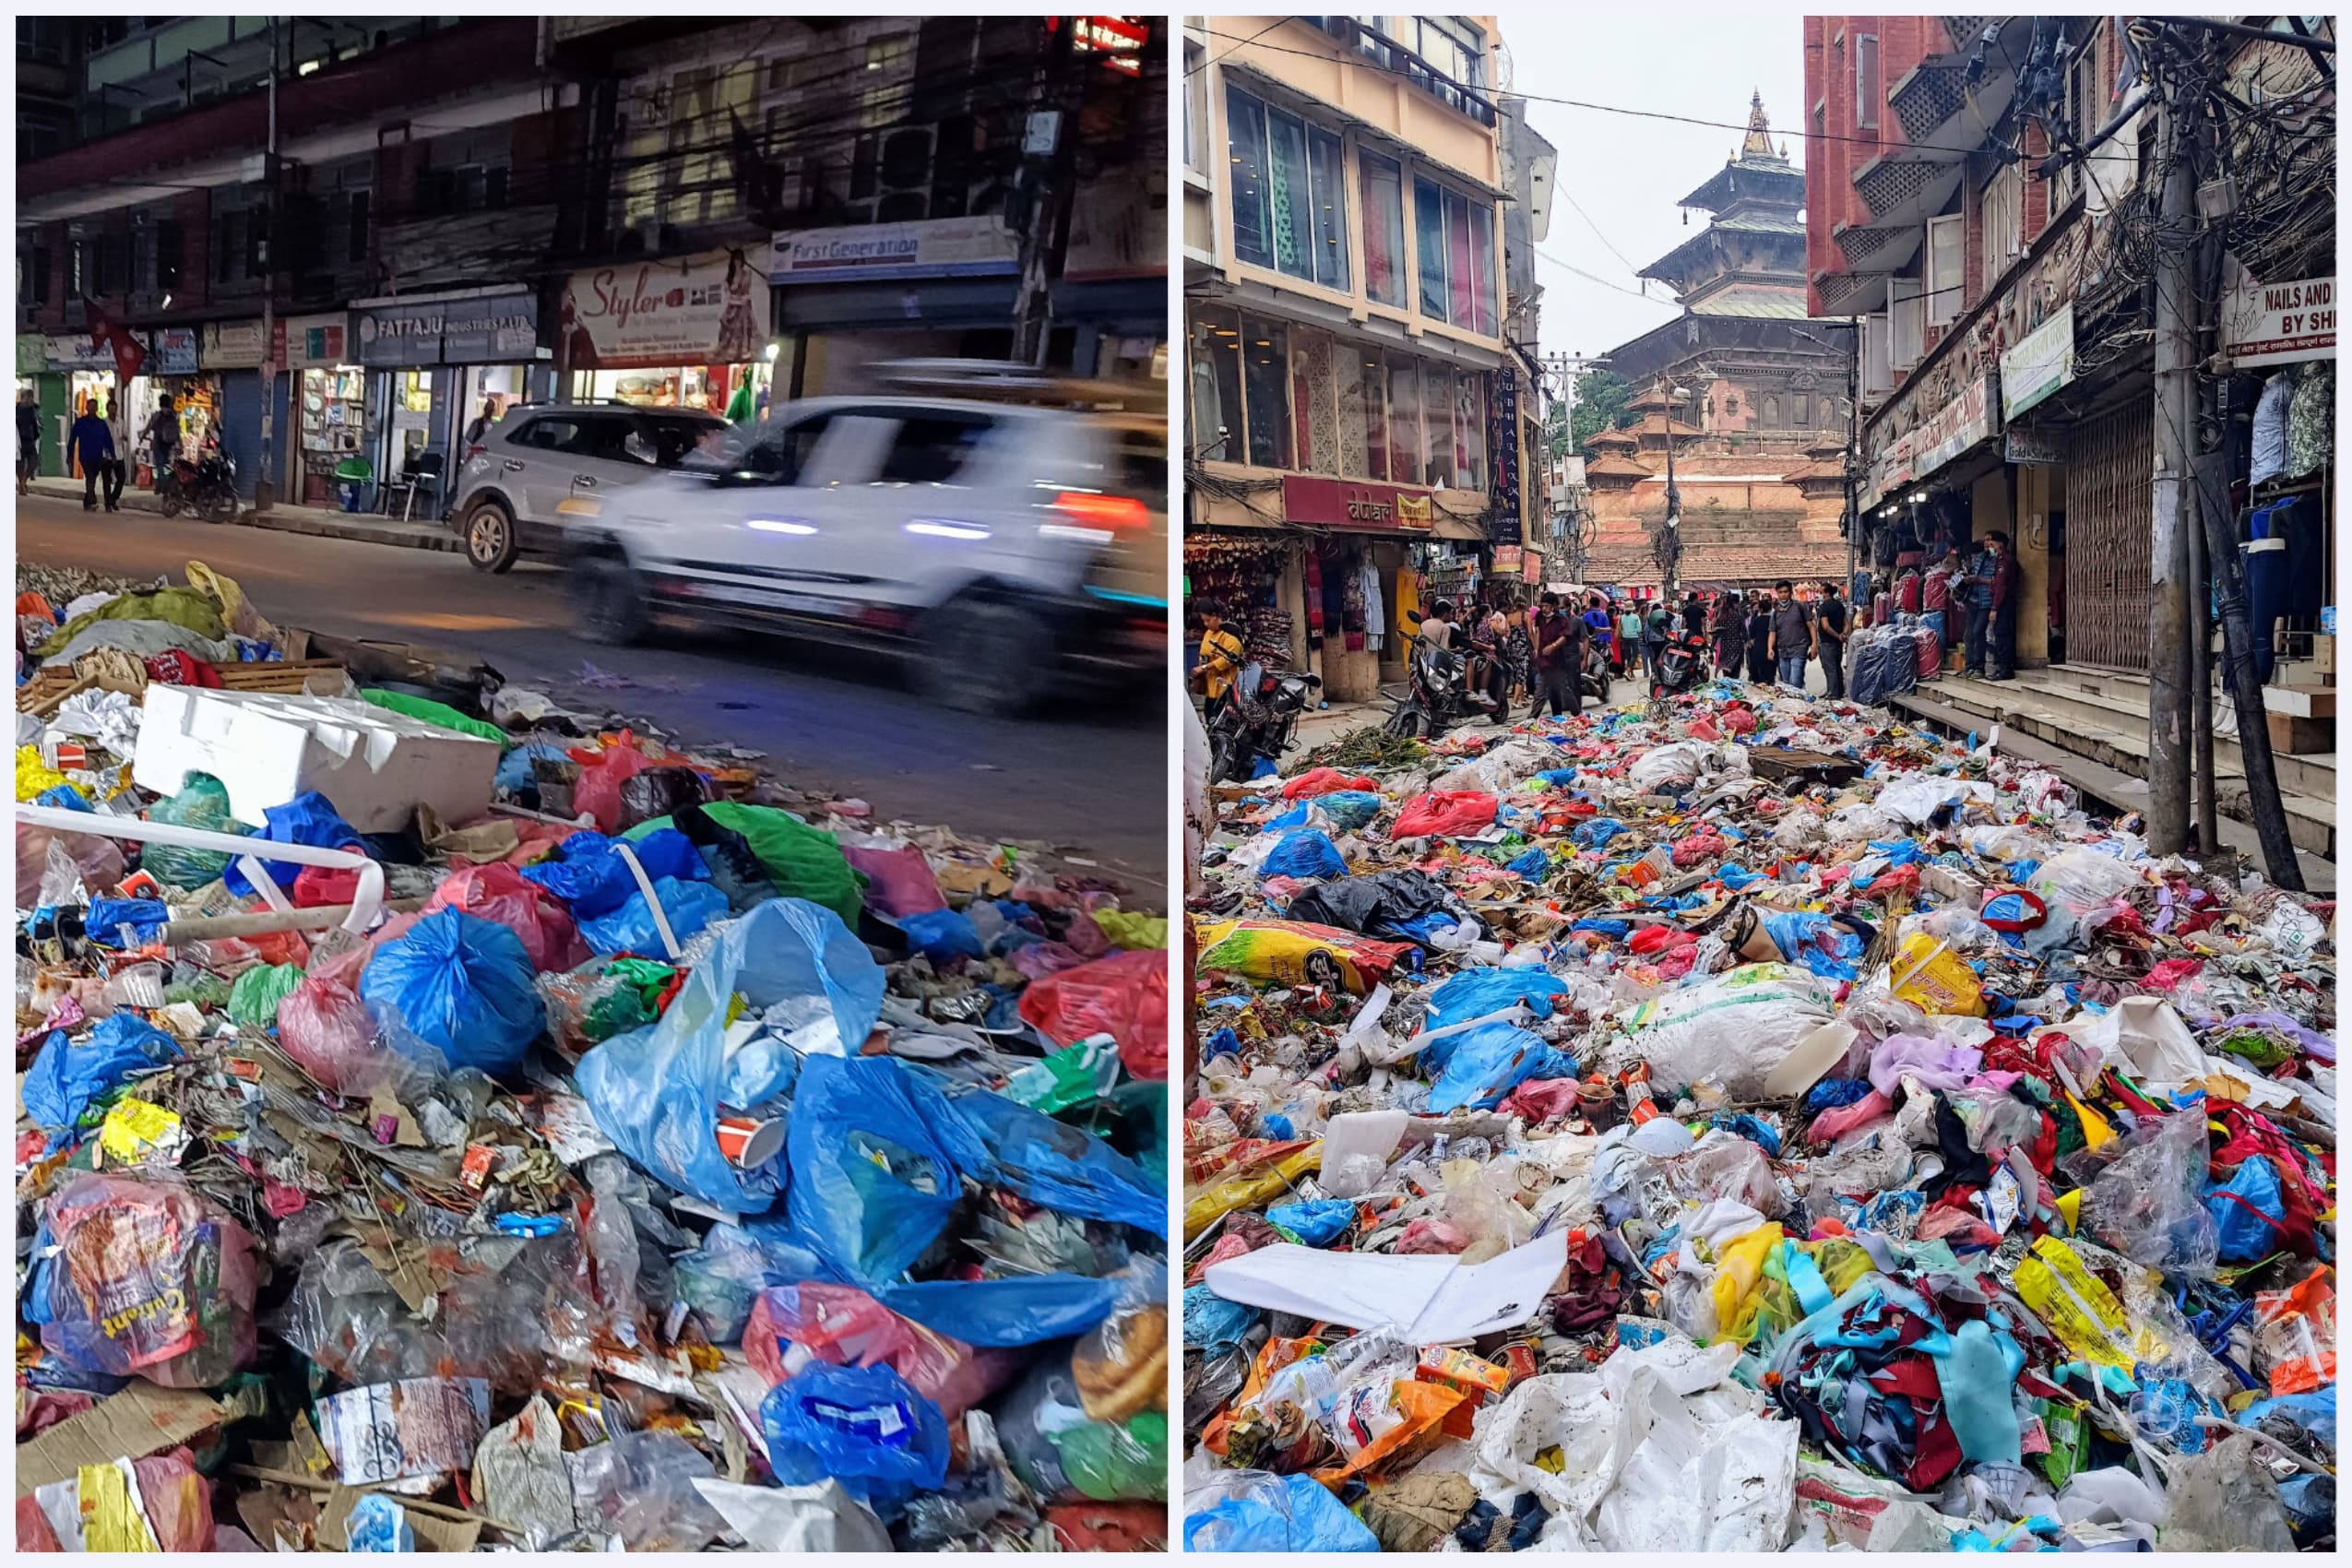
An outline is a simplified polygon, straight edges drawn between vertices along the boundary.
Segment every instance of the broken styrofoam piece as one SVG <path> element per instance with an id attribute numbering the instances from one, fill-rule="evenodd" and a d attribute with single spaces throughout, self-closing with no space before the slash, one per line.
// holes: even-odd
<path id="1" fill-rule="evenodd" d="M 190 771 L 218 778 L 228 791 L 232 812 L 239 822 L 262 823 L 267 811 L 312 790 L 325 796 L 347 822 L 362 834 L 395 832 L 408 826 L 420 804 L 430 805 L 445 822 L 464 822 L 483 814 L 489 805 L 500 748 L 495 742 L 386 710 L 359 700 L 150 684 L 148 690 L 132 770 L 135 782 L 166 795 L 178 791 Z"/>
<path id="2" fill-rule="evenodd" d="M 1452 1343 L 1517 1326 L 1533 1319 L 1566 1263 L 1566 1232 L 1540 1237 L 1483 1263 L 1465 1265 L 1452 1254 L 1336 1253 L 1290 1243 L 1277 1243 L 1210 1265 L 1205 1283 L 1223 1300 L 1359 1328 L 1395 1325 L 1420 1343 Z"/>

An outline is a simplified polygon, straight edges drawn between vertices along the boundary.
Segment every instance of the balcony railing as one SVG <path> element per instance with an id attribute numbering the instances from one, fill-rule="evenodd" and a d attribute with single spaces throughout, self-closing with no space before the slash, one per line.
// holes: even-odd
<path id="1" fill-rule="evenodd" d="M 1309 18 L 1324 32 L 1355 50 L 1381 68 L 1397 74 L 1453 109 L 1490 129 L 1496 126 L 1499 117 L 1493 103 L 1476 88 L 1455 79 L 1403 44 L 1352 16 Z"/>

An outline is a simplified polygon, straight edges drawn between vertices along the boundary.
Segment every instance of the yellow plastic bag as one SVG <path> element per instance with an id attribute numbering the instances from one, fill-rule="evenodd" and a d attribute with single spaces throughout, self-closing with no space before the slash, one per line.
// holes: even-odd
<path id="1" fill-rule="evenodd" d="M 1932 1015 L 1983 1016 L 1987 1010 L 1978 976 L 1946 944 L 1924 932 L 1915 932 L 1904 939 L 1893 964 L 1893 994 Z"/>
<path id="2" fill-rule="evenodd" d="M 125 1459 L 111 1463 L 82 1467 L 77 1475 L 77 1493 L 85 1550 L 91 1552 L 158 1552 L 162 1550 L 132 1491 L 131 1464 Z"/>
<path id="3" fill-rule="evenodd" d="M 1188 1200 L 1184 1218 L 1184 1234 L 1188 1241 L 1232 1210 L 1265 1203 L 1287 1192 L 1300 1177 L 1320 1167 L 1322 1146 L 1321 1141 L 1264 1170 L 1222 1179 L 1194 1192 Z"/>
<path id="4" fill-rule="evenodd" d="M 33 801 L 45 791 L 69 782 L 65 775 L 45 766 L 38 747 L 23 746 L 18 749 L 16 755 L 16 798 L 21 802 Z"/>
<path id="5" fill-rule="evenodd" d="M 211 596 L 219 603 L 223 623 L 236 635 L 252 640 L 276 642 L 281 640 L 279 631 L 255 610 L 234 580 L 218 574 L 203 563 L 192 561 L 186 564 L 186 576 L 190 586 Z"/>
<path id="6" fill-rule="evenodd" d="M 1743 1343 L 1753 1336 L 1756 1303 L 1750 1300 L 1762 1280 L 1765 1261 L 1785 1237 L 1778 1223 L 1765 1223 L 1720 1249 L 1712 1295 L 1718 1326 L 1715 1341 L 1733 1340 Z"/>
<path id="7" fill-rule="evenodd" d="M 2088 1270 L 2078 1254 L 2065 1241 L 2048 1235 L 2039 1238 L 2013 1273 L 2013 1286 L 2018 1296 L 2073 1354 L 2098 1364 L 2128 1370 L 2134 1362 L 2133 1336 L 2125 1311 L 2109 1289 Z"/>

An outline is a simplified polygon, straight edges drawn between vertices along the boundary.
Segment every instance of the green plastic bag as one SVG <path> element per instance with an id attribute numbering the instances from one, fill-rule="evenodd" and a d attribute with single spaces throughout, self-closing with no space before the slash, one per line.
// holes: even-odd
<path id="1" fill-rule="evenodd" d="M 1080 1040 L 1012 1073 L 1004 1092 L 1009 1099 L 1047 1115 L 1095 1102 L 1111 1090 L 1117 1079 L 1120 1066 L 1117 1041 L 1107 1034 Z"/>
<path id="2" fill-rule="evenodd" d="M 258 965 L 239 976 L 229 995 L 228 1009 L 231 1016 L 243 1027 L 266 1028 L 275 1026 L 279 1005 L 302 982 L 305 972 L 297 965 Z"/>
<path id="3" fill-rule="evenodd" d="M 1113 909 L 1094 910 L 1091 918 L 1114 945 L 1123 950 L 1146 950 L 1165 949 L 1168 944 L 1168 921 L 1166 917 Z"/>
<path id="4" fill-rule="evenodd" d="M 39 649 L 45 658 L 64 648 L 89 625 L 102 621 L 164 621 L 217 642 L 229 636 L 216 603 L 209 596 L 189 588 L 170 588 L 148 593 L 125 594 L 63 624 Z"/>
<path id="5" fill-rule="evenodd" d="M 192 771 L 184 776 L 179 791 L 157 802 L 147 814 L 149 821 L 230 835 L 249 836 L 253 830 L 232 819 L 227 788 L 212 775 Z M 221 875 L 232 857 L 226 853 L 153 843 L 143 851 L 141 866 L 168 885 L 183 889 L 201 888 Z"/>
<path id="6" fill-rule="evenodd" d="M 859 921 L 866 879 L 849 865 L 834 835 L 814 828 L 780 809 L 731 802 L 707 802 L 702 809 L 713 823 L 743 837 L 781 895 L 804 899 L 832 910 L 854 932 Z M 621 836 L 633 842 L 654 831 L 674 826 L 671 818 L 660 817 L 638 824 Z"/>
<path id="7" fill-rule="evenodd" d="M 1167 1496 L 1168 1422 L 1165 1411 L 1145 1410 L 1120 1424 L 1086 1420 L 1053 1434 L 1064 1475 L 1075 1487 L 1095 1501 L 1165 1501 Z"/>
<path id="8" fill-rule="evenodd" d="M 378 689 L 362 689 L 359 695 L 369 704 L 400 715 L 504 745 L 512 738 L 495 725 L 469 717 L 451 707 L 432 700 Z"/>

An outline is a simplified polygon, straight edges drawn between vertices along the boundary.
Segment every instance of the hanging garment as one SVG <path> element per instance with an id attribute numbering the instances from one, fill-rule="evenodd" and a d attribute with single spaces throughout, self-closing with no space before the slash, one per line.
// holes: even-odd
<path id="1" fill-rule="evenodd" d="M 2297 479 L 2313 472 L 2332 459 L 2334 422 L 2333 363 L 2326 361 L 2312 361 L 2297 367 L 2287 419 L 2287 455 L 2285 474 Z"/>
<path id="2" fill-rule="evenodd" d="M 1322 576 L 1320 553 L 1313 549 L 1301 552 L 1304 606 L 1308 623 L 1307 645 L 1311 650 L 1320 649 L 1323 645 L 1324 627 Z"/>
<path id="3" fill-rule="evenodd" d="M 2289 377 L 2282 373 L 2266 380 L 2257 403 L 2252 424 L 2252 456 L 2249 481 L 2257 485 L 2284 474 L 2287 459 L 2287 422 L 2294 389 Z"/>
<path id="4" fill-rule="evenodd" d="M 1364 610 L 1365 647 L 1375 653 L 1381 652 L 1384 645 L 1386 623 L 1379 572 L 1373 563 L 1371 552 L 1367 551 L 1359 556 L 1359 569 Z"/>

